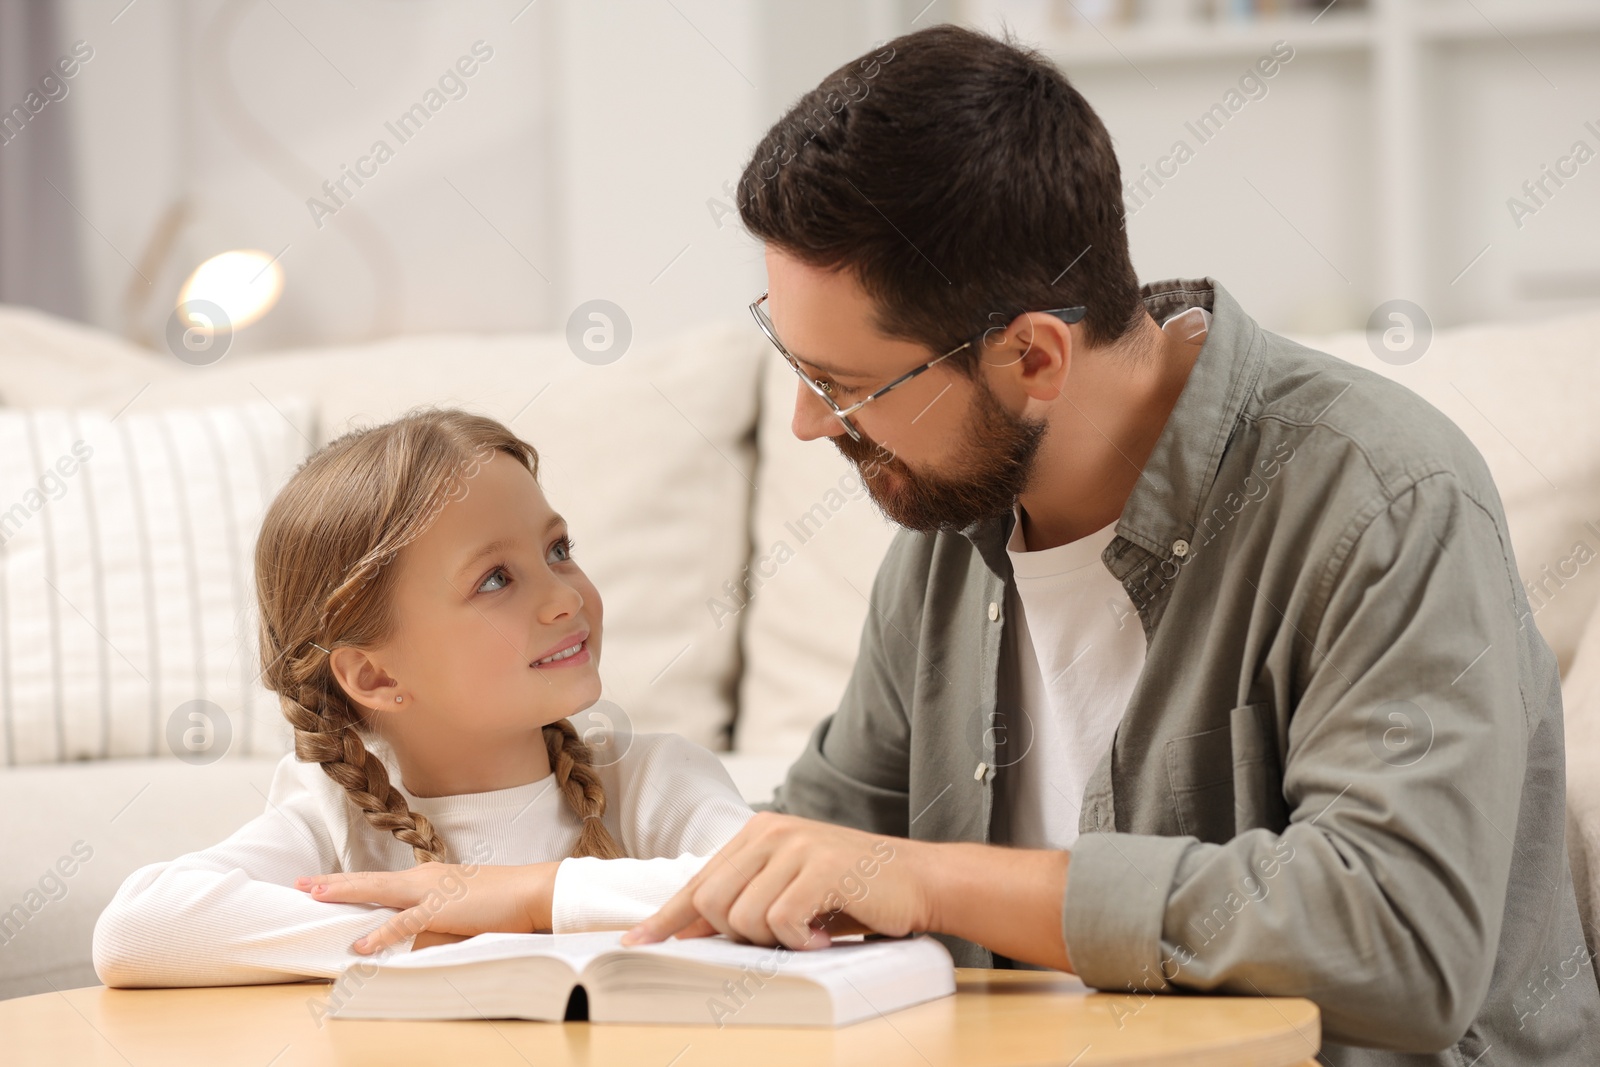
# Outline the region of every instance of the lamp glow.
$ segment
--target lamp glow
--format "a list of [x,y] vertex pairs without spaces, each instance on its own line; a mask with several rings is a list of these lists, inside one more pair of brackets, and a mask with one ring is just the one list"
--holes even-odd
[[283,270],[274,257],[261,250],[248,249],[224,252],[201,263],[182,286],[178,298],[178,308],[183,308],[192,301],[207,301],[221,308],[228,318],[228,329],[236,330],[257,321],[275,305],[285,284]]

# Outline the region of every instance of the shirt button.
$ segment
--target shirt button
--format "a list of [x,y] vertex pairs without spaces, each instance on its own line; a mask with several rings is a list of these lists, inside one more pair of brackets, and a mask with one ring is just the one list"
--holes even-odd
[[976,768],[974,776],[974,780],[981,781],[986,773],[987,765],[985,762],[979,762]]
[[988,607],[988,616],[991,621],[997,621],[999,617],[999,606],[997,602],[991,602]]
[[1178,557],[1185,557],[1188,553],[1190,545],[1186,540],[1179,538],[1172,543],[1171,549],[1174,555]]

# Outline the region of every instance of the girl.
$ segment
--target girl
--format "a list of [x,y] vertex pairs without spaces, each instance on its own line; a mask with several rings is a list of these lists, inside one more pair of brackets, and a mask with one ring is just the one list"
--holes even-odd
[[306,460],[276,497],[264,520],[255,555],[262,676],[294,728],[294,750],[277,767],[264,813],[216,846],[132,872],[95,925],[93,955],[100,980],[111,986],[225,985],[336,976],[366,951],[419,948],[453,938],[450,932],[606,929],[630,927],[668,899],[752,815],[714,755],[672,734],[597,737],[622,756],[601,767],[567,718],[600,698],[601,597],[572,557],[573,542],[540,491],[535,450],[493,419],[454,410],[418,409],[393,422],[342,436]]

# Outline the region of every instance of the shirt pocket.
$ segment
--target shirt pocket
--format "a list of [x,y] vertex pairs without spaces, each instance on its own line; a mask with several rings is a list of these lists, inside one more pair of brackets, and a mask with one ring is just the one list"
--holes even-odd
[[1262,702],[1233,708],[1230,712],[1234,781],[1234,835],[1259,827],[1279,833],[1288,825],[1288,809],[1283,790],[1283,754],[1279,744],[1277,718],[1272,703]]
[[1262,827],[1278,830],[1287,823],[1286,808],[1282,793],[1282,765],[1272,704],[1263,702],[1231,708],[1226,725],[1166,741],[1165,756],[1172,802],[1179,832],[1210,842],[1224,842],[1246,829]]

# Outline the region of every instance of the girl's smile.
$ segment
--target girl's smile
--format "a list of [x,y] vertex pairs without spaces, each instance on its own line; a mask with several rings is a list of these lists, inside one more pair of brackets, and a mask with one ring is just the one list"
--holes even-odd
[[591,663],[591,658],[588,651],[588,631],[583,631],[557,645],[555,650],[536,660],[530,665],[536,669],[548,669],[557,667],[576,666]]

